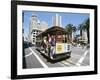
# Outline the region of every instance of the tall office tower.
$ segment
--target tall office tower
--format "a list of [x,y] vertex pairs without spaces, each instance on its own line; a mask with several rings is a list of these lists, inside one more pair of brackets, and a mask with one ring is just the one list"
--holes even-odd
[[48,28],[48,24],[44,21],[40,22],[40,21],[36,15],[34,14],[33,13],[30,19],[29,30],[29,42],[30,42],[35,45],[36,43],[36,36],[40,33],[44,31],[44,30]]
[[55,19],[56,23],[55,22],[56,26],[59,26],[59,15],[57,13],[55,18],[57,19]]
[[62,27],[62,17],[60,15],[60,21],[59,24],[60,22],[60,27]]
[[74,41],[76,34],[75,32],[72,32],[72,41]]
[[52,16],[52,25],[55,26],[60,26],[61,28],[62,25],[62,21],[61,23],[62,19],[61,21],[61,16],[59,16],[56,12],[56,16]]
[[82,30],[82,39],[86,44],[88,40],[87,34],[87,31]]
[[36,15],[34,14],[33,13],[30,19],[29,30],[29,42],[33,43],[34,45],[34,39],[33,41],[34,37],[33,39],[34,36],[33,31],[34,33],[33,29],[36,29],[38,20]]
[[29,34],[31,34],[33,28],[36,28],[37,24],[37,20],[38,22],[37,17],[35,14],[32,14],[32,15],[30,19],[29,28]]

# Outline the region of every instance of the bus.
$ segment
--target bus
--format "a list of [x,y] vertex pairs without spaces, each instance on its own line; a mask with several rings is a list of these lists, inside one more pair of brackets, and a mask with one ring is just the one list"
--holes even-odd
[[36,49],[49,59],[52,60],[59,60],[66,59],[70,57],[71,57],[71,44],[72,43],[68,42],[67,37],[67,31],[63,28],[58,26],[54,26],[50,28],[49,28],[43,32],[36,36]]

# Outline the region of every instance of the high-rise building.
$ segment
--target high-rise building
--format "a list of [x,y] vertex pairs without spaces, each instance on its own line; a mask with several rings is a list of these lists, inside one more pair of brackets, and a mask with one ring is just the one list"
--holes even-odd
[[52,25],[54,26],[58,26],[62,27],[62,21],[61,16],[58,16],[60,15],[56,13],[56,16],[52,16]]
[[47,29],[48,27],[48,26],[47,22],[43,21],[40,22],[40,21],[36,15],[37,14],[32,14],[31,18],[30,18],[29,31],[29,42],[30,42],[35,45],[36,43],[36,36],[40,33]]
[[87,35],[87,31],[83,30],[82,31],[82,41],[83,39],[84,43],[87,43],[88,39]]
[[76,36],[76,33],[74,32],[72,32],[72,41],[74,41]]

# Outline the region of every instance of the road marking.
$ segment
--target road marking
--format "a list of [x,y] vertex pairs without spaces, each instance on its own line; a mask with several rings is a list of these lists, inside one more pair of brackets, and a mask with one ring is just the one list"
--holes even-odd
[[65,67],[65,65],[69,67],[70,66],[77,66],[74,62],[66,60],[59,62],[64,65]]
[[36,58],[37,58],[44,68],[48,68],[48,67],[39,57],[30,47],[29,48],[32,52]]
[[61,61],[61,63],[69,67],[71,64],[65,61]]
[[28,56],[32,55],[32,52],[30,52],[30,53],[24,56],[24,57],[28,57]]
[[76,65],[73,61],[69,60],[71,61],[67,60],[65,61],[73,65]]
[[57,63],[63,67],[66,67],[63,63],[59,62]]
[[83,61],[85,58],[88,52],[88,50],[86,50],[84,54],[79,60],[76,64],[78,66],[80,66]]

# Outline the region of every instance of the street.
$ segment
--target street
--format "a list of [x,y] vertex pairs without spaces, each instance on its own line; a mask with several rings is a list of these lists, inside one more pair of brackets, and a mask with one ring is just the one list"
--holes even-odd
[[29,47],[24,48],[24,52],[23,55],[24,53],[23,58],[23,68],[27,68],[25,69],[32,68],[44,68],[59,67],[63,67],[78,66],[88,66],[90,63],[90,54],[89,49],[83,48],[78,46],[76,47],[72,46],[72,48],[71,57],[65,60],[54,63],[50,62],[42,55],[41,54],[40,52],[36,50],[36,48],[32,46],[27,46]]

